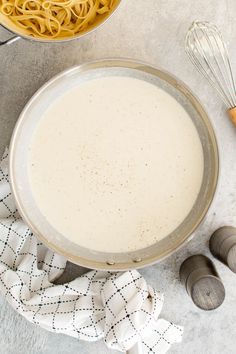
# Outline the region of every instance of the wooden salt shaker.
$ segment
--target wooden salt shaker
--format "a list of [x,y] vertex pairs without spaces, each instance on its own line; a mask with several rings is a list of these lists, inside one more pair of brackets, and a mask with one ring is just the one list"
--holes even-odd
[[223,284],[211,260],[203,255],[195,255],[186,259],[182,264],[180,268],[180,277],[181,281],[186,288],[187,292],[190,296],[196,306],[204,310],[212,310],[217,308],[223,303],[225,296],[225,289]]
[[210,250],[213,255],[214,256],[221,261],[226,265],[235,273],[236,273],[236,227],[226,226],[219,229],[214,232],[210,239]]

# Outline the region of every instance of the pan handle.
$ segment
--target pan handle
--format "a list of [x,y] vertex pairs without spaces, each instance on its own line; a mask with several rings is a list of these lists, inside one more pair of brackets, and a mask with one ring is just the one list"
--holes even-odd
[[0,41],[0,46],[7,45],[9,45],[20,39],[22,37],[16,36],[14,36],[4,41]]

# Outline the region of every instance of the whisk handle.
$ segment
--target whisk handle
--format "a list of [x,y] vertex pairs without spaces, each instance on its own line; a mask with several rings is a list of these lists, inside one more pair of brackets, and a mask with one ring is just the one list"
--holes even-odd
[[236,107],[229,109],[228,112],[231,119],[231,120],[236,127]]

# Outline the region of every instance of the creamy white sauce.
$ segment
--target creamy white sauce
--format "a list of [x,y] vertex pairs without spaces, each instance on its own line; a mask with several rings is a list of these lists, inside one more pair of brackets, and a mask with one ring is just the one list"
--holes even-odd
[[71,90],[55,101],[44,114],[35,132],[30,149],[29,171],[32,191],[38,207],[50,224],[68,239],[80,245],[97,251],[112,252],[130,251],[146,247],[165,237],[183,221],[192,208],[200,189],[203,173],[203,155],[201,143],[195,127],[187,113],[177,101],[166,92],[149,83],[134,78],[116,77],[107,77],[89,81]]

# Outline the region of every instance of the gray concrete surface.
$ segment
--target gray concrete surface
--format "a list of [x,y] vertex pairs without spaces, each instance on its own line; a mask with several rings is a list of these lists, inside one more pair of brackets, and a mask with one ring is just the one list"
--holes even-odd
[[[213,230],[224,224],[236,225],[236,131],[228,121],[221,102],[213,91],[191,66],[184,52],[184,36],[191,22],[196,19],[212,21],[219,25],[229,45],[234,70],[236,73],[236,29],[235,22],[236,0],[123,0],[123,4],[113,18],[99,30],[83,39],[65,44],[40,44],[21,40],[9,46],[0,48],[0,154],[8,143],[17,117],[27,101],[38,88],[51,77],[64,69],[88,60],[106,57],[130,57],[147,61],[170,71],[185,81],[199,97],[208,111],[215,127],[221,154],[221,174],[217,196],[205,221],[197,231],[193,240],[179,252],[157,265],[145,269],[141,272],[154,287],[165,292],[165,303],[162,316],[185,326],[184,338],[182,344],[173,346],[170,353],[181,354],[236,354],[235,338],[236,334],[236,276],[216,260],[215,263],[226,287],[226,298],[224,303],[218,310],[208,313],[197,309],[191,302],[178,280],[178,267],[187,255],[202,252],[208,255],[208,239]],[[42,353],[46,354],[87,353],[112,353],[101,343],[83,343],[67,336],[52,334],[28,323],[11,309],[4,299],[0,298],[0,353],[5,354],[23,353],[27,354]],[[0,37],[7,38],[7,33],[1,30]]]

